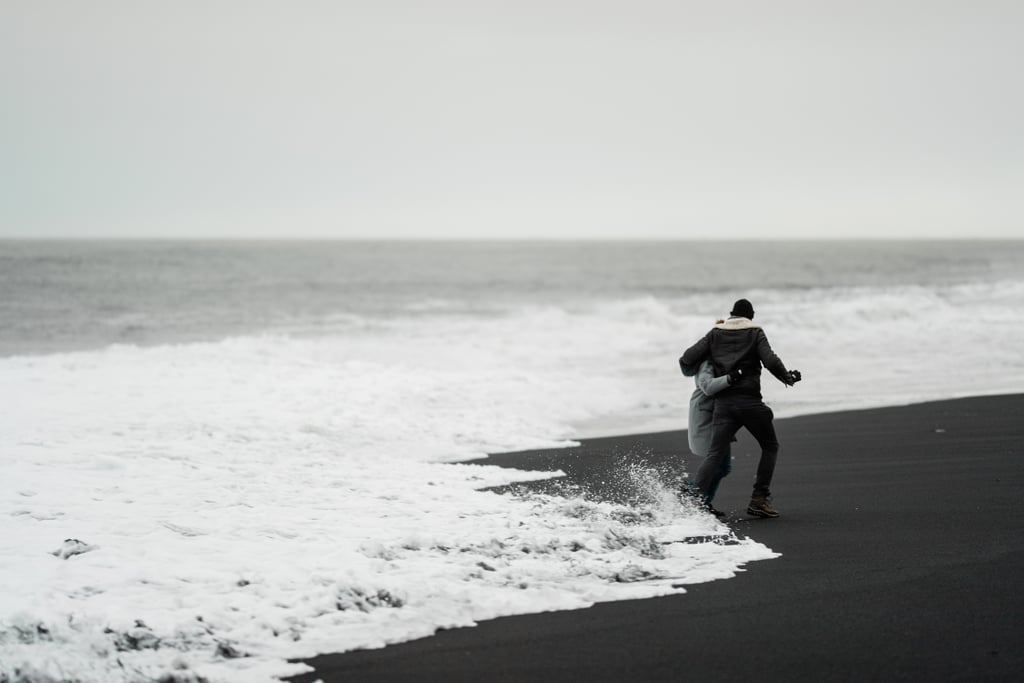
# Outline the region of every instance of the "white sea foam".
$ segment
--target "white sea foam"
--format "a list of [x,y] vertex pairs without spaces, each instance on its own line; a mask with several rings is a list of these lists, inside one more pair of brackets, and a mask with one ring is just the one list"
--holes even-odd
[[[172,673],[229,681],[260,681],[298,671],[285,659],[401,641],[500,615],[582,607],[596,601],[676,593],[678,585],[729,577],[747,562],[775,555],[756,542],[662,544],[661,540],[728,536],[728,530],[708,516],[680,506],[658,477],[626,467],[623,475],[643,480],[646,499],[628,507],[575,495],[513,497],[480,489],[551,475],[452,463],[490,452],[567,444],[584,434],[684,427],[690,383],[680,376],[675,359],[711,325],[709,297],[673,300],[646,298],[590,304],[509,308],[503,315],[474,316],[431,305],[411,316],[355,325],[346,317],[343,334],[325,326],[318,336],[272,335],[149,348],[116,346],[100,351],[0,358],[6,404],[0,414],[3,479],[0,491],[0,678],[99,681],[148,679]],[[779,355],[807,379],[791,390],[765,376],[765,394],[780,415],[894,404],[963,395],[1020,391],[1024,386],[1024,350],[1019,344],[1024,285],[1014,281],[940,288],[755,291],[759,317]]]

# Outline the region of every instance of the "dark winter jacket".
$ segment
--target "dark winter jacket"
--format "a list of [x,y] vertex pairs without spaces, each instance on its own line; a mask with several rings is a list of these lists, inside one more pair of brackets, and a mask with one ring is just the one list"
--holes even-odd
[[727,375],[735,369],[739,370],[741,376],[715,398],[724,398],[731,395],[747,395],[761,398],[760,379],[762,365],[784,384],[791,385],[792,381],[784,364],[774,353],[763,330],[747,318],[733,317],[717,325],[685,352],[679,361],[684,374],[692,374],[692,368],[698,367],[702,361],[710,359],[715,368],[715,376]]

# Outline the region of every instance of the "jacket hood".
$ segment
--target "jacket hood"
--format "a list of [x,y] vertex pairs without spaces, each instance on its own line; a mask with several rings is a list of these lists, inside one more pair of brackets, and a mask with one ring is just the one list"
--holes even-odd
[[730,330],[755,329],[759,328],[761,326],[744,317],[731,317],[726,320],[715,325],[715,329]]

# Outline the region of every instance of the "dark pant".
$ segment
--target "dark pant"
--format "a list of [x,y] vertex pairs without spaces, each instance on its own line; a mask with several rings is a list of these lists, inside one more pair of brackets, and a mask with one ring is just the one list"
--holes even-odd
[[746,427],[760,445],[762,451],[757,471],[753,492],[754,496],[768,496],[779,447],[773,424],[773,412],[760,398],[751,396],[716,397],[710,450],[698,472],[695,483],[708,503],[713,498],[721,481],[730,471],[730,444],[741,427]]

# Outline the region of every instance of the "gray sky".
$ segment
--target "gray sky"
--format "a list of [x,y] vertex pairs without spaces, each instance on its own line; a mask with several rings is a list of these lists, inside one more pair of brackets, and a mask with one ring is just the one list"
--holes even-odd
[[1024,237],[1024,2],[654,1],[415,0],[346,2],[0,0],[0,237],[546,237],[567,238]]

